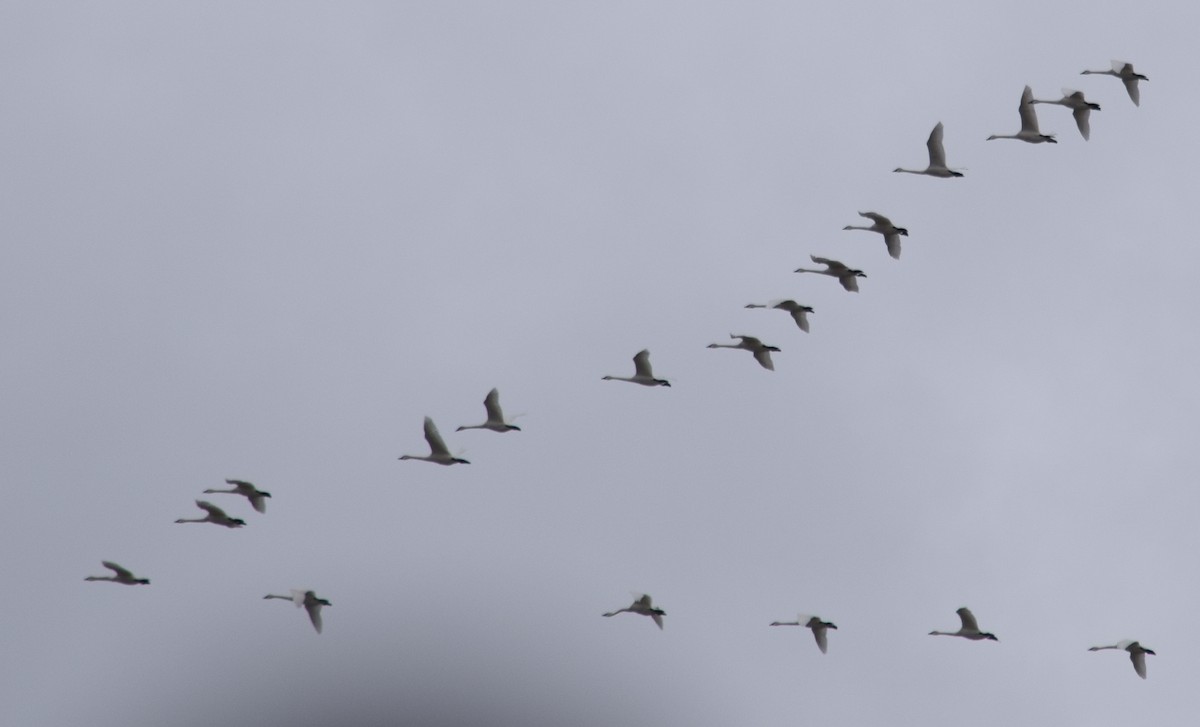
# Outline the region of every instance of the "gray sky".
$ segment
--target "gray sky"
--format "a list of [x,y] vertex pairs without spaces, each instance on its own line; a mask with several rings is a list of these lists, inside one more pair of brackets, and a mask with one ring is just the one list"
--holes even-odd
[[[795,3],[273,3],[0,5],[0,212],[6,239],[0,286],[1,451],[9,485],[0,525],[0,573],[5,583],[0,722],[16,725],[383,724],[954,725],[1185,723],[1197,713],[1195,438],[1200,401],[1196,287],[1194,89],[1194,5],[1168,2],[1130,14],[1127,3],[863,4],[814,9]],[[1084,143],[1066,108],[1038,106],[1041,126],[1059,145],[984,140],[1019,128],[1016,106],[1025,83],[1042,99],[1074,87],[1102,106]],[[274,494],[263,516],[232,495],[211,496],[247,528],[173,524],[226,477],[249,479]],[[425,451],[420,422],[428,414],[473,464],[447,468],[395,458]],[[815,252],[866,270],[857,296],[824,277],[792,274]],[[290,605],[260,598],[299,586],[332,600],[320,637]],[[911,231],[897,263],[877,235],[840,230],[875,209]],[[924,140],[939,120],[956,181],[890,173],[926,164]],[[704,349],[732,333],[754,334],[783,349],[767,373],[745,353]],[[522,433],[453,432],[483,419],[482,398],[495,385]],[[1117,57],[1150,77],[1135,109],[1117,78],[1079,75]],[[801,611],[838,623],[823,657],[807,632],[766,627]],[[629,591],[648,591],[668,613],[663,633],[642,616],[598,617],[629,602]],[[1128,637],[1158,651],[1143,683],[1122,654],[1085,649]],[[954,629],[965,604],[1000,643],[929,638],[930,629]],[[670,390],[601,381],[603,374],[629,375],[642,347]],[[783,296],[816,307],[807,336],[785,314],[741,307]],[[154,581],[148,588],[83,582],[111,559]]]

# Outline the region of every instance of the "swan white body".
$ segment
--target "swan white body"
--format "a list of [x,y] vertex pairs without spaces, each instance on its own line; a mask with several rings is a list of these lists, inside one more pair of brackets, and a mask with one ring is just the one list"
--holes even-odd
[[913,170],[902,168],[897,168],[893,171],[924,175],[942,178],[963,177],[963,173],[949,169],[946,165],[945,153],[943,143],[943,137],[944,131],[942,122],[938,122],[931,132],[927,142],[927,147],[929,159],[929,166],[923,170]]
[[872,220],[873,224],[869,227],[848,225],[842,230],[861,230],[879,233],[883,236],[889,255],[895,259],[899,259],[901,252],[900,236],[908,236],[907,229],[895,226],[887,217],[874,212],[858,212],[860,216]]
[[960,616],[961,624],[961,628],[955,632],[930,631],[930,635],[943,635],[960,637],[971,640],[988,640],[999,641],[997,637],[990,633],[980,631],[976,620],[974,616],[968,608],[962,607],[955,612]]
[[1145,654],[1155,655],[1154,651],[1142,647],[1138,641],[1130,640],[1123,640],[1114,645],[1106,646],[1097,646],[1089,648],[1089,651],[1097,651],[1110,649],[1123,650],[1128,652],[1136,673],[1143,679],[1147,678]]
[[507,422],[500,407],[498,390],[494,387],[488,394],[484,401],[487,419],[483,424],[458,426],[457,431],[462,431],[468,429],[486,429],[497,432],[520,431],[519,427]]
[[772,622],[770,626],[803,626],[811,629],[819,649],[823,654],[827,653],[827,629],[837,629],[836,625],[832,623],[823,621],[818,616],[809,616],[800,614],[795,622]]
[[605,617],[611,617],[625,612],[649,616],[662,631],[663,627],[663,621],[662,617],[666,615],[662,609],[653,606],[651,596],[647,594],[642,594],[628,607],[601,614]]
[[793,272],[800,273],[814,273],[828,275],[837,279],[845,290],[849,292],[859,292],[857,277],[867,277],[863,271],[851,268],[836,260],[810,255],[813,262],[827,266],[824,270],[798,268]]
[[740,349],[750,351],[763,368],[774,371],[774,366],[770,355],[772,351],[778,352],[782,349],[764,344],[761,340],[755,337],[735,334],[730,334],[731,338],[741,340],[736,344],[723,344],[717,343],[709,344],[707,348],[721,348]]
[[451,465],[457,463],[470,464],[467,460],[453,456],[445,444],[433,421],[430,417],[424,417],[424,435],[432,453],[426,456],[405,454],[398,459],[403,460],[419,460],[437,463],[443,465]]
[[1031,143],[1057,143],[1053,135],[1042,134],[1039,130],[1036,112],[1032,103],[1032,93],[1031,89],[1027,84],[1024,88],[1018,108],[1021,121],[1021,130],[1014,135],[1000,135],[994,134],[988,137],[988,140],[1001,139],[1015,139]]
[[1121,79],[1127,91],[1130,98],[1136,106],[1140,106],[1139,80],[1148,81],[1147,77],[1135,72],[1131,63],[1112,60],[1112,70],[1095,71],[1085,70],[1080,75],[1110,75]]
[[799,328],[804,332],[809,333],[809,323],[806,314],[814,312],[813,308],[808,306],[802,305],[793,300],[787,300],[774,300],[770,301],[766,304],[748,304],[744,307],[752,309],[757,308],[783,310],[789,313]]
[[113,572],[114,576],[91,576],[85,577],[84,581],[108,581],[126,585],[150,584],[150,579],[139,578],[135,577],[133,573],[114,562],[108,561],[102,561],[102,565]]
[[323,625],[321,615],[322,606],[332,606],[330,601],[317,597],[314,591],[308,590],[290,589],[290,596],[272,594],[264,596],[264,599],[278,599],[292,601],[296,606],[305,608],[312,624],[318,634],[322,633]]
[[269,492],[260,491],[250,482],[233,479],[226,479],[225,482],[236,486],[229,490],[207,489],[203,492],[207,494],[214,494],[218,493],[229,494],[236,494],[244,496],[248,499],[254,510],[260,513],[265,513],[265,498],[272,497]]
[[205,501],[195,500],[196,506],[206,511],[207,515],[203,518],[193,519],[177,519],[175,523],[211,523],[229,528],[237,528],[245,526],[245,521],[238,518],[231,518],[220,508]]
[[1063,98],[1056,100],[1043,100],[1031,99],[1029,104],[1049,104],[1060,105],[1072,109],[1072,113],[1079,131],[1085,140],[1090,140],[1090,111],[1101,109],[1100,105],[1086,100],[1082,92],[1063,88]]
[[654,378],[649,358],[650,354],[647,348],[636,354],[633,359],[635,366],[635,373],[633,377],[605,376],[601,380],[611,380],[624,381],[649,386],[660,386],[671,387],[667,380]]

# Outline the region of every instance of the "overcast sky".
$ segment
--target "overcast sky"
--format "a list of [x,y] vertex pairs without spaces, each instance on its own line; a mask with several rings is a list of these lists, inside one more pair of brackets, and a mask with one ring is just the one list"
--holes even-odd
[[[7,482],[0,526],[4,626],[0,628],[0,723],[43,727],[177,725],[655,725],[662,726],[1188,724],[1200,710],[1195,452],[1200,413],[1196,213],[1195,3],[1060,3],[530,2],[6,3],[0,6],[0,205],[5,241],[0,276],[0,452]],[[1056,145],[985,139],[1018,130],[1017,102],[1026,83],[1043,100],[1075,87],[1101,106],[1085,143],[1066,108],[1036,107]],[[173,523],[227,476],[251,480],[273,495],[263,516],[233,495],[206,496],[249,524],[240,530]],[[863,210],[879,211],[910,231],[897,262],[874,233],[841,231]],[[949,180],[890,173],[926,164],[925,139],[943,121],[948,162],[967,176]],[[855,295],[825,277],[792,273],[813,254],[836,258],[868,273]],[[446,467],[396,458],[424,452],[423,416],[472,464]],[[331,601],[320,636],[291,605],[261,596],[306,587]],[[1078,75],[1113,59],[1129,60],[1148,77],[1135,108],[1117,78]],[[523,432],[453,431],[484,420],[482,399],[493,386]],[[737,332],[782,348],[770,373],[744,352],[705,349]],[[838,625],[823,656],[807,632],[767,624],[812,612]],[[631,591],[648,591],[667,613],[663,632],[641,615],[599,616],[629,604]],[[1123,653],[1086,651],[1128,637],[1156,650],[1142,682]],[[154,581],[138,588],[82,581],[111,559]],[[815,307],[807,336],[783,313],[742,306],[787,297]],[[956,628],[964,604],[999,643],[927,636]],[[621,384],[643,347],[670,389]]]

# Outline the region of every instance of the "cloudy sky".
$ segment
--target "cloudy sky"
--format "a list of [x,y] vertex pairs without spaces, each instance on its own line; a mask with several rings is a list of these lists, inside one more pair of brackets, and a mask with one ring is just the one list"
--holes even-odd
[[[519,2],[6,3],[0,6],[0,213],[6,237],[0,276],[0,451],[7,480],[0,529],[4,621],[0,631],[0,722],[34,726],[267,725],[841,725],[1186,724],[1198,711],[1196,435],[1200,417],[1194,118],[1194,4],[1062,3],[857,3]],[[1038,106],[1042,132],[1058,133],[1057,146],[985,138],[1018,130],[1017,102],[1026,83],[1043,99],[1075,87],[1102,106],[1084,143],[1066,108]],[[241,530],[173,523],[227,476],[248,479],[274,494],[264,516],[230,494],[210,498],[250,524]],[[911,231],[896,262],[876,234],[841,231],[862,210],[880,211]],[[469,467],[396,461],[426,451],[420,424],[430,415]],[[793,274],[814,253],[866,270],[858,295],[824,277]],[[291,605],[261,597],[307,587],[332,601],[320,636]],[[953,181],[890,173],[926,164],[925,139],[941,120]],[[705,349],[733,333],[753,334],[781,348],[769,373],[744,352]],[[484,419],[482,399],[493,386],[523,432],[453,431]],[[1078,74],[1127,59],[1149,78],[1137,109],[1116,78]],[[822,656],[807,632],[766,626],[810,612],[839,624]],[[643,347],[671,389],[612,383]],[[599,616],[631,602],[630,591],[649,592],[667,613],[664,632],[640,615]],[[939,638],[966,604],[999,643]],[[1086,651],[1130,637],[1157,651],[1142,682],[1123,653]],[[807,336],[784,314],[743,305],[790,297],[816,308]],[[154,582],[139,588],[82,581],[113,559]]]

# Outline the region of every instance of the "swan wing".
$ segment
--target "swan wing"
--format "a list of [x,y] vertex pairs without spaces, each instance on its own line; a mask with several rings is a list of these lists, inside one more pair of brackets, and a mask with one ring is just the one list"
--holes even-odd
[[807,333],[809,332],[809,323],[807,319],[807,311],[802,307],[797,306],[797,307],[791,310],[791,315],[799,328],[803,331]]
[[770,351],[764,347],[761,347],[754,350],[753,355],[757,362],[766,369],[774,371],[774,366],[770,355]]
[[1142,650],[1130,651],[1130,657],[1136,673],[1141,679],[1146,679],[1147,675],[1146,669],[1145,654]]
[[1040,134],[1037,121],[1036,112],[1032,103],[1032,93],[1031,89],[1028,85],[1024,87],[1019,106],[1019,112],[1021,120],[1022,131],[1036,134]]
[[648,609],[652,608],[652,597],[648,594],[642,594],[634,601],[633,606],[640,608]]
[[965,607],[957,609],[957,613],[961,620],[963,630],[977,632],[979,631],[978,625],[975,617],[969,609]]
[[251,482],[235,479],[225,479],[225,483],[233,485],[240,489],[247,488],[251,489],[255,489],[255,487]]
[[118,578],[134,578],[133,573],[116,563],[109,561],[102,561],[102,565],[115,573]]
[[663,623],[662,615],[657,613],[651,613],[650,615],[654,622],[658,627],[661,631],[664,628]]
[[208,502],[196,500],[195,504],[199,507],[207,512],[211,516],[218,519],[227,519],[228,517],[226,513],[220,508]]
[[930,167],[946,167],[945,153],[943,143],[944,128],[942,122],[938,122],[932,131],[927,142],[927,146],[929,157]]
[[[1138,83],[1139,79],[1133,76],[1124,76],[1123,74],[1122,79],[1129,96],[1136,106],[1140,106],[1140,95]],[[1128,66],[1132,72],[1132,66]]]
[[431,449],[432,454],[436,456],[450,456],[450,453],[435,425],[433,421],[430,417],[425,417],[424,422],[424,436]]
[[886,217],[880,214],[873,212],[859,212],[858,214],[863,217],[871,220],[877,224],[884,227],[894,227],[893,223]]
[[1082,137],[1087,141],[1090,137],[1090,125],[1089,121],[1090,117],[1091,109],[1086,106],[1075,106],[1072,113]]
[[839,277],[839,281],[845,290],[849,292],[859,292],[859,289],[857,281],[857,276],[848,271]]
[[817,263],[826,265],[828,269],[826,272],[837,275],[843,274],[849,271],[849,268],[843,263],[837,260],[814,256],[812,256],[812,260]]
[[487,414],[487,418],[489,422],[493,421],[499,423],[503,423],[504,419],[501,407],[499,401],[498,389],[493,388],[485,398],[484,403]]
[[901,242],[899,233],[895,232],[885,233],[884,239],[887,249],[890,256],[895,259],[899,259],[901,252]]
[[321,613],[322,604],[318,602],[314,599],[306,603],[305,607],[311,622],[314,628],[319,635],[322,631],[323,627]]
[[640,378],[653,378],[652,370],[649,358],[650,354],[647,348],[636,354],[633,360],[635,365],[635,375]]
[[822,653],[827,653],[827,629],[823,626],[813,626],[812,629],[817,645]]

